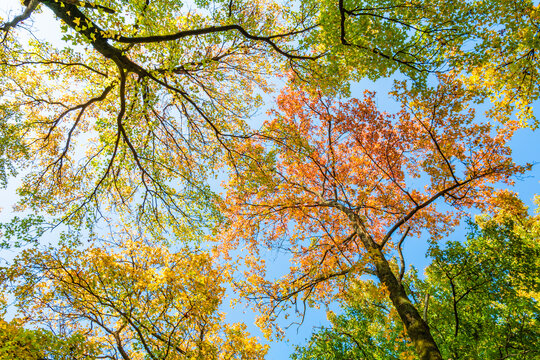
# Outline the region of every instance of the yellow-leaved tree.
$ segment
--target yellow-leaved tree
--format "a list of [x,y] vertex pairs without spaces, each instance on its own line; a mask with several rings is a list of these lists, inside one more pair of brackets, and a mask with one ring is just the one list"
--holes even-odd
[[[64,241],[58,246],[41,249],[34,248],[23,251],[9,267],[2,269],[2,289],[14,297],[15,315],[23,325],[50,331],[62,340],[50,349],[46,343],[34,342],[34,353],[57,354],[93,359],[105,358],[129,360],[144,359],[263,359],[267,348],[248,335],[244,324],[223,324],[223,315],[218,309],[226,291],[222,284],[228,276],[228,268],[214,264],[209,253],[180,246],[169,249],[161,243],[149,240],[141,234],[125,229],[121,233],[108,236],[106,241],[95,240],[78,249],[72,241]],[[0,347],[0,357],[11,353],[5,345]],[[73,337],[83,343],[79,347],[71,346]],[[21,353],[25,346],[11,345]]]

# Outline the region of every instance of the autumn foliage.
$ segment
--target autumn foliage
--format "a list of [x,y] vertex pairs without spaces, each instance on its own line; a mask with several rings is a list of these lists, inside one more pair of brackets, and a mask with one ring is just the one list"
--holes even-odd
[[262,359],[268,348],[247,334],[244,324],[223,324],[223,314],[218,310],[225,292],[223,283],[228,275],[227,268],[215,265],[207,252],[186,248],[168,249],[162,244],[150,241],[144,235],[124,230],[121,234],[111,235],[104,241],[97,239],[80,249],[74,249],[74,242],[64,242],[57,247],[41,250],[33,249],[23,252],[5,274],[3,289],[14,294],[18,305],[20,318],[26,326],[44,326],[57,332],[60,339],[76,336],[93,352],[87,352],[85,356],[92,359],[106,357],[128,359],[158,358],[177,359]]
[[[228,324],[221,312],[228,283],[237,291],[235,301],[246,300],[260,311],[259,325],[267,335],[280,334],[279,313],[291,316],[291,309],[304,316],[306,308],[347,296],[387,303],[398,332],[378,335],[405,343],[423,360],[441,360],[437,339],[403,280],[407,265],[402,251],[406,238],[429,238],[433,248],[472,210],[492,212],[514,203],[515,215],[526,219],[527,213],[510,192],[493,193],[530,167],[514,165],[508,143],[517,128],[538,126],[532,106],[538,99],[539,6],[531,0],[458,1],[454,0],[301,0],[293,1],[241,0],[20,0],[9,13],[4,0],[0,6],[0,186],[16,186],[15,215],[0,220],[0,250],[16,251],[0,264],[0,285],[6,294],[0,303],[0,357],[101,357],[130,359],[260,359],[268,349],[248,334],[246,324]],[[392,99],[402,109],[393,114],[375,91],[351,98],[351,84],[368,78],[375,81],[386,77],[396,81]],[[281,90],[275,109],[269,112],[261,128],[254,117],[267,99]],[[263,261],[275,249],[279,270]]]
[[[396,252],[399,234],[430,234],[433,241],[439,239],[458,223],[461,212],[473,206],[482,209],[493,190],[492,184],[508,180],[510,176],[525,169],[513,164],[506,143],[513,130],[507,127],[498,128],[476,117],[474,110],[468,107],[471,97],[457,80],[442,76],[436,90],[420,93],[399,85],[395,96],[404,106],[398,114],[389,114],[376,110],[374,93],[367,92],[362,100],[356,99],[340,102],[323,96],[290,89],[283,91],[278,100],[279,109],[271,112],[272,120],[267,122],[256,139],[246,144],[235,163],[236,176],[229,182],[225,210],[230,217],[230,227],[224,237],[224,250],[238,246],[247,246],[252,254],[245,257],[249,270],[239,287],[243,295],[255,300],[263,312],[263,319],[274,318],[278,307],[288,302],[300,308],[316,300],[329,300],[331,295],[347,289],[350,280],[366,274],[375,274],[386,285],[379,262],[388,264],[387,259]],[[287,274],[276,280],[266,279],[264,266],[252,258],[266,247],[289,252],[291,265]]]

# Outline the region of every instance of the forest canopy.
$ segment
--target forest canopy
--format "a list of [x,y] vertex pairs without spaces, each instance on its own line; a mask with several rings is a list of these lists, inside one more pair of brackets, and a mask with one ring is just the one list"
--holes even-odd
[[[538,320],[538,221],[509,188],[533,166],[514,162],[510,141],[518,129],[536,137],[535,105],[539,97],[538,80],[539,8],[533,1],[315,0],[282,1],[194,0],[24,0],[0,15],[0,184],[17,192],[12,214],[0,224],[0,247],[12,255],[0,264],[0,285],[3,289],[0,358],[95,359],[263,359],[269,347],[248,333],[248,323],[226,321],[224,297],[251,306],[258,315],[257,324],[267,338],[280,339],[292,316],[302,322],[309,308],[342,304],[343,315],[329,315],[332,327],[314,333],[307,347],[298,347],[296,358],[392,358],[534,358],[538,335],[533,329]],[[408,269],[402,246],[413,237],[429,242],[432,262],[423,275]],[[363,79],[395,81],[390,94],[350,91]],[[472,225],[469,243],[452,235],[454,229],[468,220]],[[265,259],[270,253],[283,270],[275,277]],[[484,351],[485,339],[496,336],[508,340]],[[472,215],[483,212],[475,224]],[[382,344],[378,351],[368,344]],[[365,327],[366,318],[376,325]]]

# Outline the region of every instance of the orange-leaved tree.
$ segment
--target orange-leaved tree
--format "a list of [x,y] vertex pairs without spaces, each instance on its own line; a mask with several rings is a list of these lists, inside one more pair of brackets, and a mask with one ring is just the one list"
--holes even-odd
[[[405,84],[398,85],[395,96],[403,104],[400,112],[394,115],[377,111],[373,94],[368,92],[362,100],[354,99],[344,102],[296,90],[285,90],[278,99],[279,109],[271,112],[272,118],[253,141],[244,143],[241,157],[236,158],[234,175],[227,186],[227,196],[224,205],[230,221],[222,246],[225,255],[241,243],[251,251],[244,259],[247,265],[246,280],[237,283],[242,294],[252,299],[262,311],[261,321],[271,321],[286,306],[304,307],[346,288],[349,279],[367,275],[375,276],[386,290],[421,359],[442,359],[427,325],[411,301],[401,282],[404,266],[401,246],[406,235],[429,233],[433,242],[452,229],[466,208],[482,206],[491,193],[493,184],[502,181],[509,182],[511,176],[527,169],[513,164],[506,143],[514,130],[507,127],[495,127],[476,118],[474,110],[467,105],[473,98],[453,76],[440,77],[437,88],[421,93],[407,89]],[[290,251],[291,270],[277,281],[268,280],[265,273],[266,268],[256,255],[264,247]],[[390,260],[393,255],[399,256],[401,267]]]

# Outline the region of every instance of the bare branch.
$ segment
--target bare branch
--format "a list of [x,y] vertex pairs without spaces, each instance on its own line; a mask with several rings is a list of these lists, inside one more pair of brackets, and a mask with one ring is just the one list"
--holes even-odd
[[151,43],[178,40],[185,37],[210,34],[234,30],[239,32],[246,38],[251,40],[264,42],[271,46],[275,51],[282,55],[292,59],[307,60],[314,60],[324,55],[322,54],[314,56],[295,55],[280,48],[272,39],[285,37],[309,31],[316,27],[315,25],[300,31],[295,31],[283,34],[279,34],[267,36],[260,36],[251,34],[241,26],[236,24],[230,24],[232,25],[211,26],[204,28],[180,31],[176,33],[167,35],[157,35],[141,37],[129,37],[121,36],[113,38],[116,42],[133,44],[146,43]]
[[402,245],[404,241],[410,230],[410,226],[409,226],[404,233],[398,244],[398,252],[400,260],[400,271],[398,280],[401,284],[405,271],[405,264],[404,257],[402,251]]
[[30,1],[26,1],[25,3],[27,6],[23,13],[17,16],[11,21],[4,24],[0,29],[0,30],[5,32],[2,42],[6,39],[10,29],[16,27],[20,23],[28,19],[37,7],[41,1],[37,0],[32,0]]

